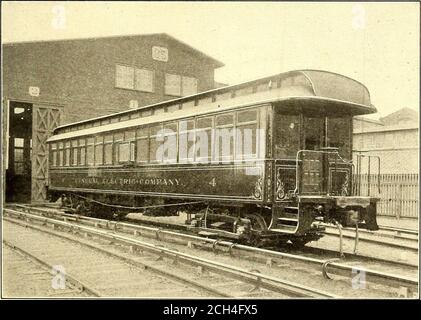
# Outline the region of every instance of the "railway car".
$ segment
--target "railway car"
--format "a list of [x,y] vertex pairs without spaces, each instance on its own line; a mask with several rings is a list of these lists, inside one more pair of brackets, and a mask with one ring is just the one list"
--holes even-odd
[[64,205],[75,213],[118,216],[137,211],[152,215],[187,213],[187,223],[191,229],[205,235],[235,239],[253,244],[268,240],[284,241],[297,245],[319,239],[323,233],[316,221],[377,230],[376,215],[377,198],[361,195],[352,176],[357,170],[352,161],[352,116],[376,112],[367,89],[363,84],[339,74],[316,70],[298,70],[171,100],[133,110],[58,127],[49,139],[49,171],[48,194],[52,202],[61,198]]

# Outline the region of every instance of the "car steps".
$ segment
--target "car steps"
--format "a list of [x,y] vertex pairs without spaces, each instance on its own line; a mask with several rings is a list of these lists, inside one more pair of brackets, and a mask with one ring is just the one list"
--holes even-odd
[[271,229],[272,231],[287,232],[294,233],[296,230],[298,226],[298,207],[285,207],[283,211],[278,218],[276,227],[275,229]]

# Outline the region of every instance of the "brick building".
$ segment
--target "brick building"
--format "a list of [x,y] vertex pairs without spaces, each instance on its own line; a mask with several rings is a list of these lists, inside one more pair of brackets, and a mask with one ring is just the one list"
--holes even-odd
[[166,34],[150,34],[145,35],[121,36],[98,38],[12,43],[2,44],[3,62],[2,68],[3,84],[2,108],[3,146],[3,188],[6,192],[6,201],[41,201],[45,198],[44,183],[47,172],[47,155],[45,141],[56,126],[117,112],[212,89],[215,87],[214,69],[224,66],[221,62]]
[[[418,173],[419,169],[419,161],[418,157],[419,151],[419,127],[418,120],[419,116],[416,111],[408,108],[404,108],[378,120],[373,120],[362,117],[357,117],[354,119],[353,140],[353,149],[360,151],[367,155],[375,155],[380,157],[381,161],[381,173],[390,174],[395,174]],[[375,170],[374,163],[372,169]],[[366,174],[366,168],[363,170]]]

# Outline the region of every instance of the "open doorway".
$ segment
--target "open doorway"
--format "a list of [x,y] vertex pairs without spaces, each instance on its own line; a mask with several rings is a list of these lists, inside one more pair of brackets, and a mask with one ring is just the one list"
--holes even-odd
[[9,102],[9,125],[8,160],[6,170],[6,202],[15,202],[22,203],[31,201],[31,174],[32,142],[32,104],[12,101]]

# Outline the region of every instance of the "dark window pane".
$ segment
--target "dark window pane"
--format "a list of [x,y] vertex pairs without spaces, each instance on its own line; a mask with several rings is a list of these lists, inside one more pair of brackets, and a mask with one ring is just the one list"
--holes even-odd
[[95,146],[95,165],[102,165],[103,163],[103,145],[101,144]]
[[87,149],[86,147],[87,153],[86,155],[87,165],[94,165],[94,146],[92,145],[88,145]]
[[277,122],[275,126],[275,157],[279,159],[286,159],[295,158],[297,153],[300,148],[300,119],[299,115],[295,115],[277,114]]
[[140,138],[144,137],[148,137],[149,131],[147,127],[143,127],[145,128],[141,128],[137,130],[137,137]]
[[131,140],[135,138],[135,131],[129,131],[125,132],[125,141]]
[[205,118],[201,118],[197,119],[197,123],[196,128],[212,128],[213,120],[212,122],[213,118],[211,117],[207,117]]
[[161,149],[163,148],[158,148],[161,146],[162,142],[163,141],[157,141],[157,139],[155,138],[151,138],[150,141],[150,154],[149,152],[150,160],[151,162],[155,161],[160,162],[162,161],[162,154]]
[[246,159],[251,157],[255,157],[257,153],[257,140],[259,137],[257,129],[257,124],[250,124],[246,125],[238,126],[236,132],[237,135],[236,140],[236,159]]
[[155,136],[159,134],[160,133],[162,133],[162,126],[160,125],[157,125],[150,127],[150,134],[151,136]]
[[17,162],[23,162],[23,148],[15,148],[14,151],[14,160]]
[[112,164],[112,149],[113,145],[111,143],[109,144],[105,144],[104,147],[104,163],[107,164]]
[[79,164],[83,166],[87,165],[86,164],[86,149],[87,148],[83,147],[81,148],[80,149],[80,157]]
[[57,166],[57,151],[53,151],[52,154],[52,166]]
[[128,162],[130,159],[130,144],[128,143],[120,143],[119,146],[119,162]]
[[320,117],[304,117],[304,122],[303,126],[304,132],[304,144],[306,150],[319,150],[323,145],[324,127],[324,118]]
[[234,121],[234,115],[232,114],[224,114],[216,116],[216,126],[222,126],[229,125],[233,125]]
[[215,137],[215,160],[220,161],[231,161],[234,157],[234,132],[233,128],[221,128],[216,130]]
[[177,133],[177,123],[169,123],[164,125],[165,133]]
[[59,166],[63,166],[64,151],[62,150],[60,150],[59,153],[59,159],[58,164]]
[[255,109],[250,109],[252,110],[247,110],[239,112],[238,113],[238,122],[240,123],[244,122],[257,121],[257,110]]
[[352,120],[349,116],[344,118],[328,118],[328,147],[334,147],[339,148],[339,153],[343,158],[350,159],[351,157],[350,142],[351,144],[351,122]]
[[201,162],[205,161],[206,162],[210,161],[212,154],[212,130],[197,130],[196,133],[196,141],[195,146],[196,156],[196,160],[200,161]]
[[148,139],[141,139],[137,140],[137,162],[146,162],[148,161],[149,153],[149,143]]
[[73,157],[72,161],[72,165],[75,166],[78,164],[78,148],[74,148],[72,149],[73,153],[72,157]]
[[104,139],[105,144],[106,143],[109,142],[113,142],[113,135],[106,135]]
[[114,136],[114,141],[122,141],[124,137],[124,133],[120,132],[119,133],[115,133]]
[[189,130],[194,130],[195,126],[194,125],[194,120],[183,120],[179,122],[179,131],[181,132]]

